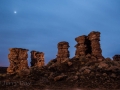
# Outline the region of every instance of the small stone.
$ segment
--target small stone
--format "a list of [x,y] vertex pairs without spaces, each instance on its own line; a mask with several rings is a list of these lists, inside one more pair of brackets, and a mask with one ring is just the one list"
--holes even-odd
[[113,73],[112,72],[111,77],[115,77],[114,78],[117,76]]
[[56,76],[54,79],[54,81],[58,81],[66,77],[68,75],[58,75],[60,76]]
[[71,66],[72,64],[72,62],[68,62],[68,66]]
[[107,76],[107,74],[105,73],[103,73],[103,76]]
[[74,76],[74,80],[77,80],[78,78],[78,76]]

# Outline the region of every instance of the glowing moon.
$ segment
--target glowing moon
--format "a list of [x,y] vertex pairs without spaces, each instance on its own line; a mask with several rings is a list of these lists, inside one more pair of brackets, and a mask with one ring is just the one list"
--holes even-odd
[[14,11],[14,14],[18,13],[16,12],[18,11]]

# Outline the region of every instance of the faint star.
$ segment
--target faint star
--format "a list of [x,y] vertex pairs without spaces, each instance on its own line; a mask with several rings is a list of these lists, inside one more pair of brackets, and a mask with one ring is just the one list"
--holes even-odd
[[18,13],[16,12],[18,11],[14,11],[14,14]]

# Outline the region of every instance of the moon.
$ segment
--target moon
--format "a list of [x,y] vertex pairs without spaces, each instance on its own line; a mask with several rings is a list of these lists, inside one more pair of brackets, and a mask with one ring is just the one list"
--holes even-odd
[[18,13],[16,12],[18,11],[14,11],[14,14]]

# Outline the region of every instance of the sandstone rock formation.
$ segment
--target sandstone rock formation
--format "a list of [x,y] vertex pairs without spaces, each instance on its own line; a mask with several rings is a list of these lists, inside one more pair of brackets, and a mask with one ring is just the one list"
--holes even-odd
[[39,67],[44,66],[44,53],[43,52],[31,51],[31,66],[35,66]]
[[99,58],[103,58],[102,53],[102,52],[99,41],[100,41],[100,32],[93,31],[89,33],[91,34],[88,35],[88,37],[91,42],[91,50],[92,50],[91,54],[96,57]]
[[80,36],[76,38],[75,39],[77,43],[75,46],[76,48],[75,57],[78,58],[81,56],[85,56],[87,53],[87,48],[88,50],[87,45],[87,36],[83,35],[84,36]]
[[114,61],[120,61],[120,55],[114,55],[113,58]]
[[18,73],[27,69],[29,69],[27,60],[28,56],[27,52],[28,50],[29,49],[15,48],[11,48],[9,49],[10,53],[9,55],[8,53],[8,57],[10,64],[10,65],[7,69],[7,73],[10,74],[14,74]]
[[61,63],[67,60],[68,60],[70,55],[68,50],[69,46],[69,43],[65,41],[61,42],[59,42],[57,46],[58,46],[58,54],[56,55],[57,57],[57,62],[60,62]]
[[75,56],[75,58],[79,58],[81,56],[86,56],[86,57],[90,56],[91,58],[91,56],[100,60],[101,59],[103,59],[102,52],[99,41],[100,41],[100,32],[94,31],[91,32],[87,35],[89,36],[83,35],[76,38],[75,39],[77,43],[77,45],[75,45],[76,49]]
[[[64,88],[65,86],[66,90],[68,87],[71,88],[75,87],[86,88],[91,90],[101,88],[99,89],[109,90],[113,89],[115,90],[119,90],[120,88],[120,55],[117,55],[113,56],[113,61],[109,58],[104,58],[102,55],[102,49],[101,51],[99,40],[100,42],[100,32],[98,32],[92,31],[88,36],[84,35],[80,36],[74,39],[77,41],[75,57],[69,59],[69,53],[68,49],[69,47],[69,43],[64,41],[58,43],[58,51],[57,58],[56,58],[52,60],[45,66],[44,65],[44,54],[43,52],[31,51],[31,66],[32,66],[29,70],[27,63],[27,57],[28,57],[27,53],[28,49],[14,48],[8,49],[10,50],[10,54],[8,56],[10,63],[10,65],[7,70],[7,73],[13,74],[15,73],[19,73],[19,75],[0,75],[0,79],[12,82],[24,81],[27,82],[29,81],[32,85],[29,86],[31,87],[27,87],[26,90],[40,90],[48,88],[51,89],[55,88],[55,90]],[[25,87],[24,85],[20,85],[13,87],[13,85],[7,85],[14,88],[12,89],[19,88],[24,89]],[[0,90],[5,90],[1,87],[8,87],[0,84]],[[25,76],[26,75],[27,77],[20,77],[24,75]],[[37,68],[40,67],[42,68]]]

